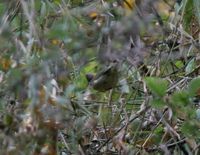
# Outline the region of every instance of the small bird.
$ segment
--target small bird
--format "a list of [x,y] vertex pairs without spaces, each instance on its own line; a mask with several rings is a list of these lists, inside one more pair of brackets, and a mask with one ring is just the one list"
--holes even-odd
[[117,66],[117,62],[114,62],[112,63],[104,70],[100,72],[95,76],[91,74],[86,74],[86,77],[88,81],[90,86],[92,86],[93,89],[98,90],[96,91],[104,92],[113,88],[117,85],[118,82],[119,74]]

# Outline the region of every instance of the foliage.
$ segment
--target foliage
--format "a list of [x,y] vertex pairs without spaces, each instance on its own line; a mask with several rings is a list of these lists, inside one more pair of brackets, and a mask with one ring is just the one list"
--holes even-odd
[[140,0],[50,0],[36,1],[32,0],[0,1],[0,4],[0,111],[0,154],[31,154],[35,155],[74,154],[88,155],[105,154],[121,154],[126,155],[131,154],[199,154],[200,104],[200,81],[199,44],[200,4],[199,0]]

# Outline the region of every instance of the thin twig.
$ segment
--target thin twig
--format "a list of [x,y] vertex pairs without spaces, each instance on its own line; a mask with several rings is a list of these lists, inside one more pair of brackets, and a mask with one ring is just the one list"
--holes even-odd
[[136,119],[150,108],[150,106],[146,106],[146,107],[139,111],[138,111],[134,117],[130,119],[128,123],[124,125],[115,132],[115,134],[113,134],[113,136],[109,138],[101,145],[100,146],[97,150],[97,153],[99,151],[107,144],[112,140],[115,135],[116,135],[122,130]]
[[189,73],[185,75],[183,79],[180,79],[174,83],[173,83],[171,87],[167,89],[167,92],[169,92],[180,84],[186,80],[186,78],[192,74],[200,69],[200,65],[198,65],[194,70]]
[[68,152],[69,151],[70,153],[70,149],[61,131],[59,131],[59,136],[60,134],[61,139],[63,142]]
[[[186,139],[187,138],[184,138],[176,142],[166,145],[168,149],[169,148],[176,146],[177,144],[181,144],[185,143]],[[151,152],[156,151],[161,149],[161,146],[157,146],[159,147],[149,148],[146,149],[147,152]]]
[[149,135],[146,139],[142,146],[144,148],[147,143],[152,136],[155,130],[159,125],[162,121],[162,120],[166,113],[166,112],[165,110],[162,116],[155,126],[154,127]]

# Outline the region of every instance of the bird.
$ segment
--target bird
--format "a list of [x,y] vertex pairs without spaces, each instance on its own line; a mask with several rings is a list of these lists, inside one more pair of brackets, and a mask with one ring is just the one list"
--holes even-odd
[[118,83],[119,75],[118,67],[117,62],[112,62],[110,65],[103,70],[96,74],[96,76],[93,76],[95,75],[88,73],[90,74],[86,74],[86,79],[88,80],[89,84],[93,89],[98,91],[100,92],[104,92],[109,90],[115,87],[116,87],[117,83]]

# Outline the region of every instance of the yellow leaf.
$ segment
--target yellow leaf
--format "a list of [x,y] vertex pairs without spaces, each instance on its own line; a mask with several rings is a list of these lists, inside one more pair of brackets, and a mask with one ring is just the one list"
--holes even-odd
[[133,10],[135,7],[135,0],[124,0],[123,5],[124,8],[128,10]]
[[89,17],[92,19],[96,19],[98,15],[98,13],[94,11],[93,11],[89,13]]
[[8,58],[1,58],[0,56],[0,65],[3,70],[6,71],[11,67],[12,63],[10,59]]
[[45,103],[46,93],[45,88],[41,86],[40,90],[39,91],[39,95],[40,103],[44,104]]
[[52,39],[51,38],[50,43],[54,45],[61,46],[59,45],[63,42],[60,40],[56,39]]

